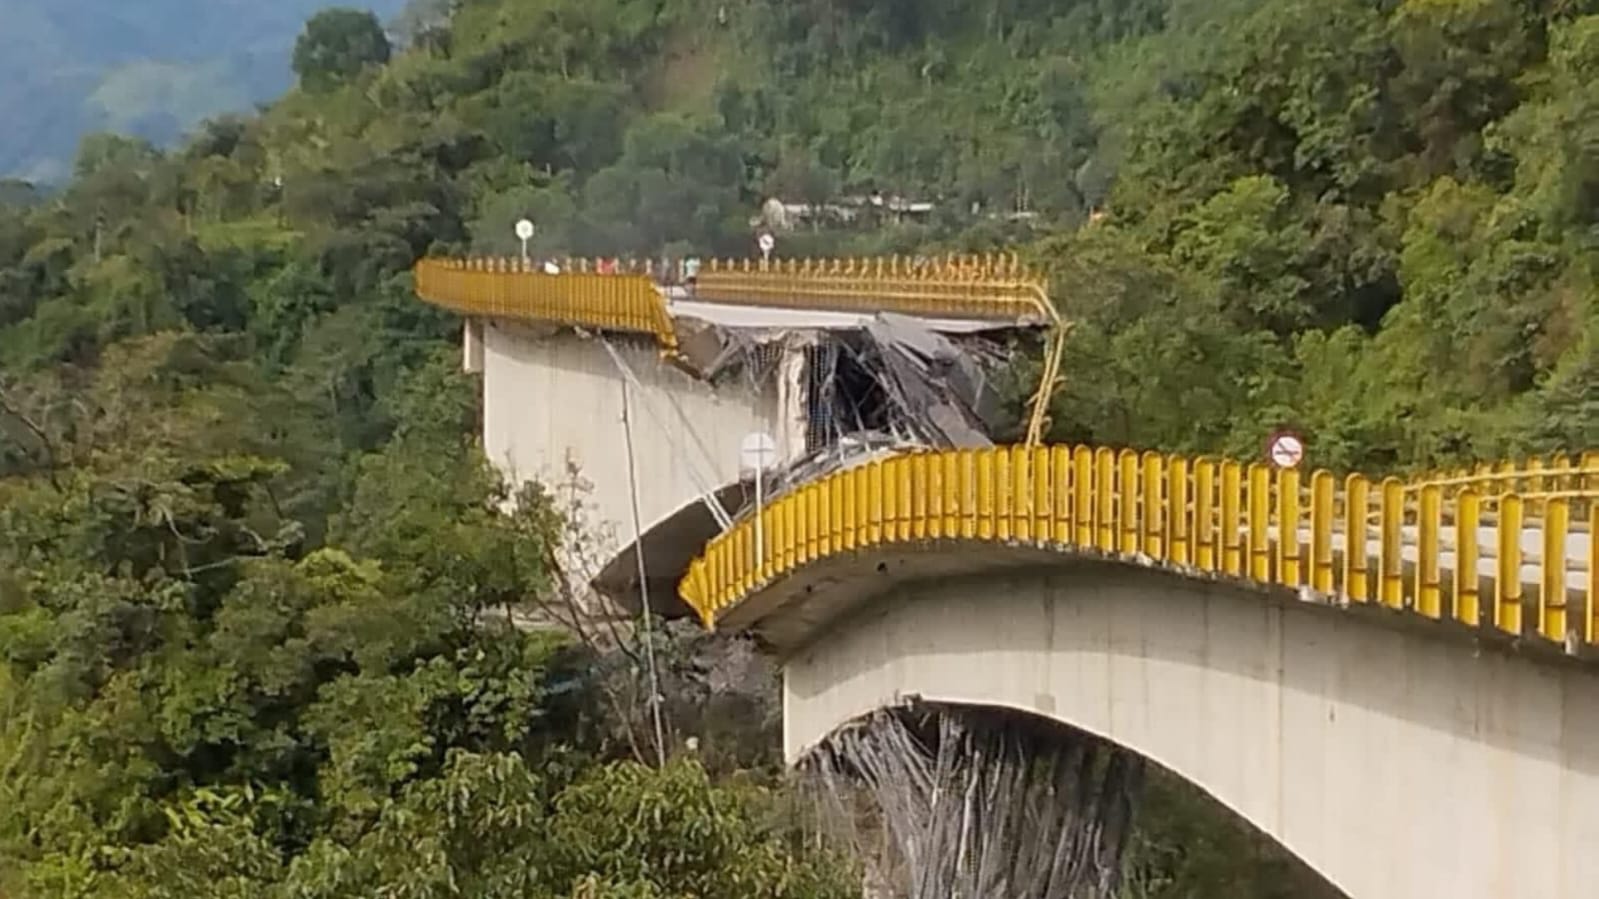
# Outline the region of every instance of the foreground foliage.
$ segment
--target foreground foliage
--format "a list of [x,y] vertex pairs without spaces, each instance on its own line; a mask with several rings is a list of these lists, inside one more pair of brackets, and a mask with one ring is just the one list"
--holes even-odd
[[[112,436],[50,440],[82,461],[43,479],[0,481],[0,770],[0,892],[20,896],[595,896],[843,896],[834,866],[806,861],[765,818],[774,802],[755,786],[715,785],[692,758],[658,769],[610,759],[588,651],[548,632],[524,632],[486,613],[546,590],[539,543],[520,514],[501,514],[499,484],[467,442],[453,399],[470,396],[446,360],[416,369],[399,392],[409,423],[387,446],[355,464],[350,496],[317,549],[285,508],[316,473],[256,453],[260,414],[288,401],[263,384],[249,397],[228,390],[226,368],[204,338],[161,336],[122,344],[106,361],[124,377],[87,392],[88,425],[138,409]],[[225,398],[243,423],[210,413]]]

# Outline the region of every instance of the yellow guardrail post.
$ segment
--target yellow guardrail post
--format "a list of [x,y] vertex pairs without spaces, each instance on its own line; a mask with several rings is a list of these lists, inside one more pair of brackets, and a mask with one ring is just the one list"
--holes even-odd
[[825,495],[824,485],[813,482],[802,488],[804,524],[804,545],[800,563],[809,563],[820,558],[821,538],[824,520],[822,503]]
[[802,520],[798,494],[791,494],[779,500],[777,504],[781,511],[778,522],[778,536],[781,541],[778,557],[779,563],[785,572],[796,568],[803,543],[803,535],[800,529]]
[[1497,512],[1497,573],[1495,581],[1496,600],[1495,609],[1495,625],[1501,630],[1519,637],[1523,631],[1522,586],[1521,578],[1522,556],[1521,540],[1523,529],[1522,500],[1511,493],[1499,497]]
[[1115,508],[1116,472],[1115,453],[1107,448],[1100,448],[1095,453],[1094,489],[1096,498],[1094,510],[1095,541],[1093,545],[1102,552],[1115,553],[1117,544]]
[[1194,491],[1193,536],[1195,548],[1195,566],[1202,570],[1212,572],[1218,570],[1220,560],[1217,548],[1217,524],[1215,518],[1216,460],[1206,457],[1202,457],[1195,462],[1194,477]]
[[1565,561],[1567,539],[1569,528],[1569,507],[1566,499],[1557,498],[1545,501],[1543,510],[1541,571],[1539,600],[1540,612],[1539,631],[1547,639],[1557,642],[1564,642],[1568,629]]
[[1441,504],[1442,492],[1440,486],[1431,485],[1421,488],[1419,499],[1417,551],[1414,592],[1417,612],[1434,620],[1441,618],[1440,532],[1442,511]]
[[890,460],[888,473],[894,486],[895,507],[893,514],[894,525],[892,538],[896,541],[906,541],[912,538],[914,509],[912,458],[907,456],[897,456]]
[[1071,448],[1058,445],[1047,449],[1049,464],[1052,471],[1051,489],[1052,493],[1052,506],[1045,507],[1053,510],[1052,527],[1046,539],[1060,546],[1070,545],[1075,538],[1075,517],[1077,512],[1075,476]]
[[[1010,486],[1012,519],[1010,529],[1012,539],[1022,543],[1033,543],[1034,499],[1034,480],[1037,475],[1033,470],[1031,445],[1013,447],[1009,450]],[[1047,481],[1047,468],[1044,476],[1037,478],[1041,484]]]
[[1164,457],[1160,453],[1146,452],[1142,458],[1141,484],[1142,488],[1141,512],[1142,552],[1149,557],[1158,561],[1164,561],[1166,557],[1165,540],[1165,530],[1171,510],[1166,506],[1163,492],[1166,485]]
[[909,526],[904,535],[905,539],[919,540],[926,539],[929,534],[929,521],[937,516],[932,514],[930,501],[937,492],[930,489],[929,468],[926,462],[927,454],[917,454],[906,458],[907,482],[906,488],[910,493]]
[[1589,645],[1599,645],[1599,502],[1591,502],[1589,508],[1589,526],[1587,538],[1586,568],[1586,616],[1585,639]]
[[1453,612],[1456,619],[1475,628],[1481,624],[1479,578],[1480,561],[1479,538],[1481,523],[1479,498],[1475,490],[1467,489],[1457,494],[1455,516],[1455,551]]
[[1335,479],[1330,472],[1319,470],[1312,475],[1311,490],[1311,588],[1322,594],[1332,593],[1334,587],[1333,523],[1335,512]]
[[888,504],[885,495],[884,463],[878,459],[866,465],[865,489],[866,493],[866,526],[865,545],[874,546],[883,542],[886,518],[885,511]]
[[1006,449],[997,449],[992,451],[993,463],[992,475],[993,479],[993,537],[1004,544],[1014,539],[1014,523],[1015,501],[1013,486],[1013,473],[1011,469],[1011,453]]
[[1222,573],[1231,576],[1241,576],[1244,572],[1244,550],[1241,533],[1242,477],[1242,467],[1237,461],[1227,460],[1222,463],[1219,508],[1219,524],[1222,555]]
[[1095,457],[1093,451],[1087,447],[1080,446],[1072,449],[1072,491],[1073,538],[1078,547],[1089,548],[1094,547],[1095,524],[1094,499],[1096,495],[1095,482]]
[[979,498],[978,475],[978,457],[975,452],[967,450],[958,454],[959,464],[957,469],[958,483],[958,499],[960,536],[966,539],[975,539],[978,534]]
[[962,454],[956,453],[944,453],[939,456],[941,462],[939,466],[942,497],[941,536],[945,538],[953,538],[961,534],[960,513],[960,491],[962,487],[960,473]]
[[1192,503],[1189,462],[1181,457],[1172,457],[1167,464],[1168,470],[1166,540],[1170,559],[1175,565],[1186,566],[1192,564]]
[[1287,469],[1277,472],[1277,581],[1283,585],[1297,588],[1303,585],[1299,531],[1301,520],[1300,495],[1300,477],[1297,469]]
[[1139,551],[1138,503],[1140,499],[1138,484],[1140,467],[1138,453],[1130,449],[1123,449],[1118,455],[1118,473],[1116,485],[1116,507],[1118,542],[1109,549],[1122,554],[1131,555]]
[[1369,602],[1372,598],[1370,587],[1369,522],[1369,497],[1370,485],[1366,478],[1356,473],[1346,477],[1344,529],[1345,542],[1344,589],[1350,600],[1357,602]]
[[994,474],[995,452],[989,448],[976,452],[976,480],[975,489],[976,508],[975,537],[980,540],[991,540],[994,535]]
[[1381,485],[1379,574],[1380,572],[1379,597],[1383,605],[1396,610],[1404,607],[1403,585],[1402,532],[1404,513],[1404,496],[1402,483],[1396,478],[1386,478]]
[[1247,510],[1246,536],[1248,551],[1248,572],[1251,579],[1263,583],[1271,581],[1272,565],[1269,525],[1271,504],[1272,470],[1266,464],[1254,463],[1248,469]]

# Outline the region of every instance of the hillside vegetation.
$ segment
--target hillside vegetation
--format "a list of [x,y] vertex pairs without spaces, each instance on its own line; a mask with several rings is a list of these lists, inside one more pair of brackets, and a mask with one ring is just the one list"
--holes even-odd
[[[760,698],[737,698],[740,715],[712,713],[693,642],[661,638],[674,667],[673,745],[702,734],[702,755],[657,767],[630,715],[630,658],[480,623],[487,613],[550,595],[553,509],[534,489],[515,512],[471,441],[477,417],[471,386],[455,371],[457,322],[413,300],[407,269],[423,253],[508,252],[515,218],[536,219],[538,252],[748,255],[751,217],[768,196],[813,203],[873,191],[936,202],[928,221],[803,228],[781,238],[778,254],[1020,249],[1051,275],[1054,296],[1074,323],[1052,425],[1054,439],[1254,455],[1272,427],[1291,423],[1308,437],[1311,464],[1376,473],[1599,442],[1594,270],[1599,118],[1599,1],[1565,0],[465,0],[412,6],[406,50],[391,49],[366,16],[319,16],[295,55],[301,85],[258,115],[211,121],[178,151],[104,134],[84,141],[59,196],[0,184],[0,802],[0,893],[9,896],[834,896],[848,891],[845,868],[796,840],[764,773],[771,763]],[[1138,897],[1315,896],[1278,857],[1174,794],[1150,806],[1136,862]]]

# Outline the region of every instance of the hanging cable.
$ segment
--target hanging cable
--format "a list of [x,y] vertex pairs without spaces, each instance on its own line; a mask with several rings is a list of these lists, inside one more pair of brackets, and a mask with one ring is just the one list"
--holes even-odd
[[[716,485],[708,487],[694,465],[688,467],[690,480],[701,493],[701,499],[720,528],[724,531],[732,527],[732,517],[716,498]],[[631,368],[606,338],[600,334],[594,336],[606,350],[625,381],[639,388],[642,395],[645,391]],[[668,392],[667,397],[706,461],[712,459],[711,454],[700,439],[690,419]],[[646,408],[662,427],[662,433],[670,433],[647,403]],[[674,448],[687,463],[693,461],[674,444]],[[714,462],[712,462],[712,480],[715,480]]]
[[653,616],[650,603],[644,547],[642,541],[642,526],[634,445],[632,434],[628,384],[624,381],[620,386],[622,393],[622,418],[627,458],[635,553],[638,575],[649,694],[649,702],[658,764],[664,768],[666,761],[665,739],[660,707],[660,689],[653,637]]

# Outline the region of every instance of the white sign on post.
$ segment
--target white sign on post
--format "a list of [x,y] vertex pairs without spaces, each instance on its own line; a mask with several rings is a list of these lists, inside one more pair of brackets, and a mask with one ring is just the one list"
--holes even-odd
[[528,260],[528,241],[535,235],[535,225],[529,220],[524,218],[515,223],[515,234],[521,242],[521,255],[525,267]]
[[740,444],[740,463],[741,471],[759,473],[765,470],[775,462],[777,449],[774,440],[768,434],[761,432],[747,434]]
[[1267,453],[1269,461],[1279,469],[1290,469],[1298,467],[1303,459],[1305,446],[1302,439],[1292,432],[1280,431],[1272,436],[1268,443]]
[[753,472],[755,488],[756,511],[754,520],[755,530],[755,551],[757,568],[764,562],[764,538],[761,516],[764,504],[764,472],[775,463],[777,456],[776,444],[770,436],[762,432],[747,434],[740,444],[740,471]]
[[775,238],[770,232],[763,232],[758,238],[758,245],[762,253],[763,258],[763,262],[768,261],[770,254],[775,247]]

